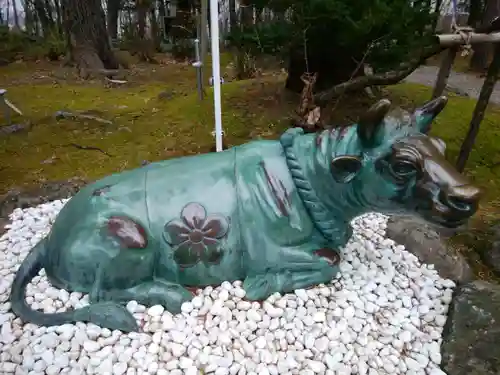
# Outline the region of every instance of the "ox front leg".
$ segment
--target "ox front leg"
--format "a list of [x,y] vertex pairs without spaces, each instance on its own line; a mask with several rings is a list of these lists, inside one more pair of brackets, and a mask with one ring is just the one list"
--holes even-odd
[[244,280],[243,287],[246,292],[246,298],[250,300],[264,300],[274,293],[278,292],[282,294],[292,292],[297,289],[305,289],[316,285],[329,283],[336,275],[339,271],[339,265],[340,258],[339,254],[334,250],[322,248],[316,251],[312,254],[298,253],[290,254],[288,259],[283,259],[283,267],[276,270],[269,269],[269,270],[250,275]]

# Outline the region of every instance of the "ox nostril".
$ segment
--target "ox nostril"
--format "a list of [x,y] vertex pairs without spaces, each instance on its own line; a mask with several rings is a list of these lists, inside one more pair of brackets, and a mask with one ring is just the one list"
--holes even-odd
[[448,188],[444,195],[444,201],[453,209],[461,212],[474,210],[477,206],[481,193],[480,189],[474,186],[470,185],[463,185],[461,186],[454,186]]

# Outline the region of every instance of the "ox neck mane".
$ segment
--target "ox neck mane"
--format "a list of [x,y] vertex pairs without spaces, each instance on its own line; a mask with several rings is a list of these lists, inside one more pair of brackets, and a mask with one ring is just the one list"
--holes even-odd
[[349,222],[363,211],[361,207],[354,207],[347,203],[353,200],[346,196],[352,189],[349,183],[343,184],[336,182],[332,176],[330,168],[332,146],[340,154],[344,154],[353,146],[350,135],[351,129],[344,133],[342,138],[336,138],[335,132],[326,131],[316,134],[301,135],[298,131],[285,133],[281,140],[289,169],[297,191],[313,222],[323,236],[337,246],[344,246],[353,232]]

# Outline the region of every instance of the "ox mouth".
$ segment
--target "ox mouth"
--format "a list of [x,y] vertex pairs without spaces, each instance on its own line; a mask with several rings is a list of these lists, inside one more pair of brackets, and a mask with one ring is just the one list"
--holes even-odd
[[441,218],[433,218],[432,222],[440,226],[450,229],[456,229],[463,226],[467,223],[468,219],[468,218],[457,219]]
[[440,227],[450,229],[457,229],[466,225],[469,220],[476,212],[478,207],[472,204],[464,208],[459,207],[459,209],[445,204],[437,197],[421,202],[416,206],[416,212],[428,222]]
[[447,215],[447,214],[435,209],[427,210],[419,212],[423,218],[430,223],[444,228],[451,229],[456,229],[460,227],[465,226],[472,214],[460,217]]

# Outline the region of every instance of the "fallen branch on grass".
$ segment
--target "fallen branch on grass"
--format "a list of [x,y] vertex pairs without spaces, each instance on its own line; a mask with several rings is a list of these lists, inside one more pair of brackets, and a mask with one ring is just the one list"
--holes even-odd
[[79,145],[75,143],[70,143],[62,146],[74,147],[78,149],[85,150],[91,150],[98,151],[109,157],[111,157],[112,156],[105,151],[97,147],[91,146],[85,146]]
[[55,118],[58,120],[62,118],[79,119],[91,120],[110,125],[114,124],[110,121],[93,115],[82,113],[77,113],[66,111],[57,111],[55,114]]
[[107,77],[105,77],[106,81],[110,82],[111,83],[120,84],[124,84],[128,82],[129,81],[123,80],[111,79]]
[[4,126],[0,126],[0,135],[6,135],[16,133],[22,131],[31,129],[32,124],[30,122],[26,121],[27,122],[13,124]]
[[6,98],[4,98],[4,101],[7,106],[8,106],[19,115],[22,116],[23,116],[23,113],[11,102]]
[[350,80],[318,93],[314,97],[316,102],[324,105],[329,101],[345,93],[356,91],[360,91],[371,86],[382,86],[396,84],[405,78],[429,58],[441,52],[446,49],[438,44],[436,44],[423,48],[422,52],[419,56],[401,64],[397,70],[366,76],[361,76]]

